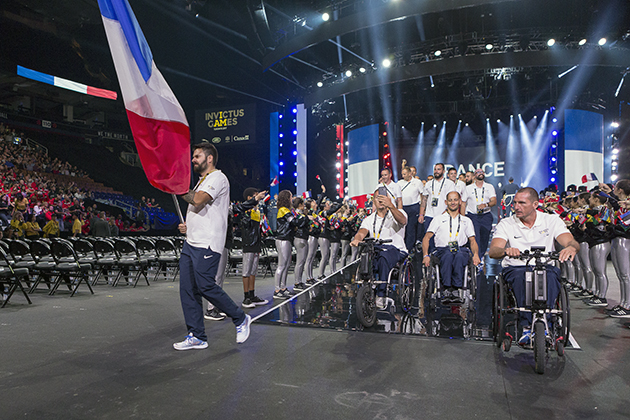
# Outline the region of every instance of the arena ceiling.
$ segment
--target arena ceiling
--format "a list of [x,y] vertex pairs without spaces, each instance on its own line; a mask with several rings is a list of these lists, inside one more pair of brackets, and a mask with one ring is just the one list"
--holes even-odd
[[[614,97],[620,81],[630,65],[630,6],[624,0],[442,0],[438,1],[396,0],[129,0],[152,49],[156,63],[191,117],[197,108],[252,102],[273,110],[303,100],[322,121],[345,122],[350,125],[393,118],[400,124],[412,126],[445,119],[494,117],[516,112],[538,112],[540,108],[563,102],[570,106],[595,109],[613,114],[618,112],[619,101],[630,101],[630,87],[626,85]],[[76,104],[88,114],[104,109],[124,115],[121,101],[94,99],[22,79],[15,75],[16,64],[104,89],[119,90],[96,0],[14,0],[2,2],[0,26],[0,103],[10,104],[24,94],[37,95],[40,106],[58,107],[60,103]],[[574,66],[578,66],[561,79],[557,76]],[[382,61],[389,58],[391,66],[385,69]],[[330,13],[328,22],[322,20],[323,12]],[[606,38],[606,44],[598,45],[600,38]],[[555,45],[546,44],[553,37]]]

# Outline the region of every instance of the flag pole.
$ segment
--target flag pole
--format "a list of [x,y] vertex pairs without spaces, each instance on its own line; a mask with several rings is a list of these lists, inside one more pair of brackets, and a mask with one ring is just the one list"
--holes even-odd
[[180,220],[180,223],[185,223],[185,221],[182,214],[179,203],[175,194],[172,194],[172,196],[175,206],[176,210]]

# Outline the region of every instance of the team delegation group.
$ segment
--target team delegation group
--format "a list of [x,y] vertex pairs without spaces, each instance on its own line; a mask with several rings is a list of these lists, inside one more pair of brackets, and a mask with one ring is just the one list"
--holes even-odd
[[[324,185],[317,199],[294,197],[288,189],[278,192],[276,227],[274,235],[278,256],[273,299],[286,299],[315,283],[314,261],[318,248],[321,254],[317,278],[323,279],[328,265],[332,272],[356,259],[359,242],[366,237],[389,240],[375,260],[376,275],[383,277],[399,261],[422,244],[423,262],[428,266],[432,252],[440,261],[444,296],[457,301],[463,280],[463,266],[471,259],[477,266],[486,253],[493,224],[491,208],[497,205],[497,196],[494,186],[487,183],[482,169],[457,176],[457,171],[440,163],[434,166],[433,176],[424,182],[416,178],[414,167],[407,167],[403,160],[402,179],[394,183],[390,169],[384,168],[367,209],[357,209],[348,203],[335,203],[327,198]],[[185,221],[178,229],[187,236],[180,258],[180,297],[188,332],[185,340],[174,344],[176,350],[201,349],[208,347],[203,319],[220,320],[230,316],[237,329],[237,343],[243,343],[249,336],[251,319],[222,289],[234,222],[239,226],[242,238],[244,298],[241,307],[250,308],[269,303],[255,294],[255,277],[265,232],[264,218],[259,203],[268,192],[247,188],[240,203],[230,205],[230,187],[226,176],[216,168],[218,154],[213,144],[201,143],[193,147],[193,170],[201,176],[196,186],[182,197],[189,205]],[[557,200],[539,206],[538,193],[530,188],[519,189],[511,180],[500,193],[512,198],[515,216],[504,219],[497,227],[490,252],[490,257],[514,256],[533,245],[542,245],[552,252],[555,240],[562,246],[561,259],[568,278],[585,297],[604,304],[608,281],[601,264],[612,247],[614,265],[622,285],[622,301],[610,314],[627,312],[630,317],[629,282],[630,233],[622,219],[630,190],[630,181],[620,181],[613,190],[609,185],[590,193],[564,197],[561,206]],[[294,246],[296,251],[293,292],[286,285]],[[377,306],[384,307],[387,298],[384,288],[377,290]],[[505,257],[503,265],[520,265],[517,259],[512,263]]]

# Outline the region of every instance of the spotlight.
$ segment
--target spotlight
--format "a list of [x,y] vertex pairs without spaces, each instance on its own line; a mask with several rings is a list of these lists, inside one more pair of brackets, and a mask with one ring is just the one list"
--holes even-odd
[[317,87],[321,87],[319,88],[323,87],[323,82],[319,81],[318,83],[317,81]]
[[616,181],[618,179],[618,175],[617,174],[613,174],[612,176],[611,174],[611,181]]
[[279,166],[283,166],[284,164],[283,160],[282,162],[281,160],[279,163]]
[[283,175],[284,173],[285,172],[281,171],[280,170],[279,175]]
[[322,16],[322,20],[324,21],[328,21],[330,19],[330,15],[327,13],[323,13]]
[[612,151],[613,154],[617,154],[619,153],[619,149],[617,148],[613,148]]
[[340,168],[341,167],[341,163],[339,162],[336,163],[336,168]]
[[434,54],[437,58],[438,57],[441,55],[441,50],[438,50],[434,52]]
[[551,160],[552,162],[556,162],[557,161],[556,157],[552,157]]
[[554,149],[557,148],[557,144],[555,143],[554,143],[550,146]]
[[552,168],[551,172],[554,176],[557,172],[557,170],[553,169]]
[[360,73],[366,73],[366,69],[363,67],[362,67],[359,69]]
[[556,41],[554,41],[556,40],[552,38],[547,41],[547,45],[550,47],[554,45]]
[[550,180],[552,183],[555,183],[556,179],[555,177],[551,177]]
[[619,123],[617,122],[612,122],[611,125],[611,127],[616,128],[620,127],[619,126]]
[[587,41],[586,38],[584,38],[580,40],[578,44],[581,46],[585,45]]
[[598,45],[602,46],[606,44],[607,40],[605,37],[603,37],[598,41]]
[[469,123],[466,123],[465,126],[469,126]]
[[293,108],[292,111],[294,114],[297,114],[297,108]]
[[297,135],[298,134],[297,130],[293,130],[293,135]]
[[497,119],[497,123],[500,123],[502,121],[499,119]]
[[283,114],[279,114],[279,119],[282,119],[283,118]]
[[387,58],[382,61],[382,63],[383,67],[388,68],[391,66],[391,61]]
[[293,155],[296,156],[297,156],[297,151],[293,151]]
[[493,44],[489,43],[488,44],[487,43],[485,47],[487,51],[492,50],[493,46]]
[[552,121],[554,123],[558,122],[557,121],[557,118],[553,118]]
[[557,136],[558,135],[558,131],[557,130],[553,130],[551,134],[554,136]]
[[350,77],[352,76],[352,72],[351,70],[347,70],[345,73],[346,77]]

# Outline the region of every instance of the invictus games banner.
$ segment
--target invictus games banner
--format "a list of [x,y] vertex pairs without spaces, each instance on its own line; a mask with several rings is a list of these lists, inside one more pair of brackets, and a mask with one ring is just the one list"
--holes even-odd
[[233,144],[246,144],[255,142],[256,128],[256,108],[255,104],[243,105],[201,110],[196,110],[195,128],[196,126],[195,135],[196,142],[201,142],[206,141],[216,145]]

